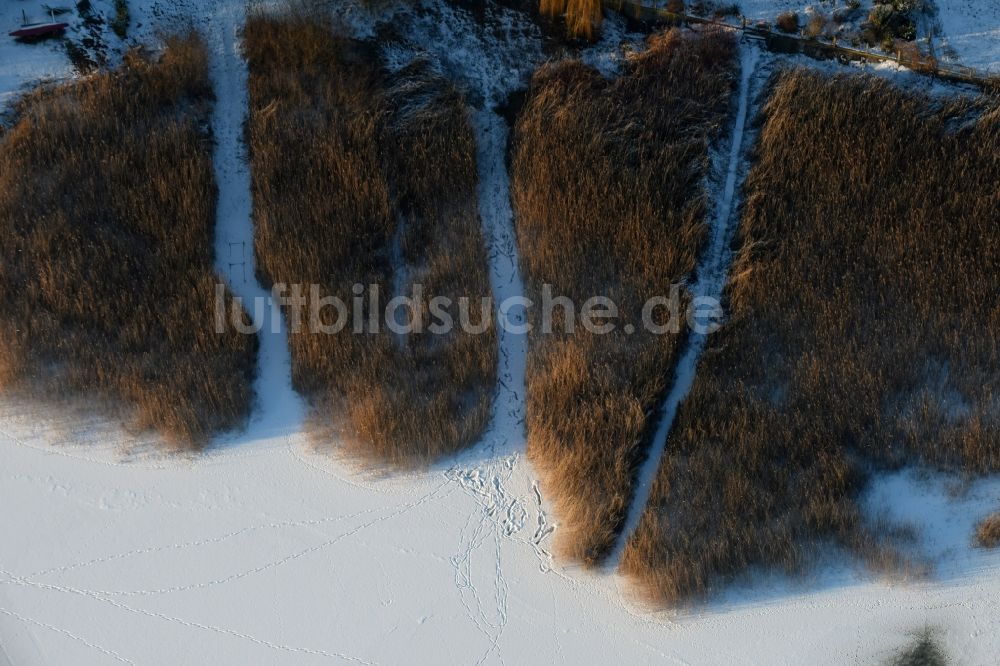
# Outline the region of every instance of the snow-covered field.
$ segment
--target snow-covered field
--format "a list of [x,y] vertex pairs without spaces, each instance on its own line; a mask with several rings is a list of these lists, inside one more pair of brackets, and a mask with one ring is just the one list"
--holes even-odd
[[[424,473],[383,478],[368,476],[312,451],[300,430],[303,409],[289,387],[287,354],[281,332],[265,335],[260,382],[261,410],[246,432],[229,435],[199,457],[162,457],[150,437],[138,438],[92,416],[0,399],[0,665],[63,664],[561,663],[816,664],[873,663],[888,655],[927,625],[935,628],[956,663],[993,664],[1000,653],[1000,556],[973,549],[968,541],[974,520],[1000,505],[1000,481],[983,481],[957,491],[957,480],[906,472],[877,481],[868,500],[873,512],[884,512],[919,527],[924,550],[937,559],[933,577],[890,585],[833,563],[806,581],[759,577],[698,608],[660,614],[637,606],[614,572],[593,574],[562,566],[548,553],[555,524],[523,452],[524,339],[502,338],[501,379],[493,422],[483,442],[472,451]],[[406,41],[393,45],[389,61],[424,49],[470,92],[479,139],[480,198],[495,291],[511,296],[520,291],[502,147],[508,127],[490,107],[519,85],[543,56],[531,25],[512,12],[495,11],[488,30],[435,0],[427,13],[401,13]],[[242,1],[132,0],[136,40],[151,40],[157,27],[192,20],[211,40],[217,101],[214,123],[220,196],[217,246],[220,268],[238,294],[253,296],[260,287],[227,270],[231,251],[249,259],[249,185],[238,132],[245,108],[245,67],[236,50]],[[72,75],[59,43],[15,45],[4,35],[0,40],[0,104],[34,80]],[[973,43],[968,56],[996,66],[1000,16],[989,0],[938,0],[944,26],[963,24],[993,35],[992,52]],[[42,3],[0,1],[0,22],[6,27]],[[358,30],[371,29],[362,10],[345,0],[336,6],[341,17]],[[613,38],[587,56],[613,73]],[[731,194],[728,146],[721,160],[720,195]]]
[[956,52],[962,64],[993,73],[1000,73],[1000,3],[993,0],[936,0],[940,11],[939,15],[947,45]]

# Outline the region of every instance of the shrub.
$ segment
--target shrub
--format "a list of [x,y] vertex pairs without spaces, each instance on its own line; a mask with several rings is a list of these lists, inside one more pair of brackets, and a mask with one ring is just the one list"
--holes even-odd
[[736,3],[730,3],[728,4],[722,4],[718,5],[713,13],[716,16],[724,17],[729,16],[739,17],[742,11],[740,5]]
[[115,0],[114,4],[115,14],[110,25],[117,36],[122,39],[126,38],[130,22],[130,12],[127,0]]
[[[595,294],[613,297],[623,321],[639,322],[642,305],[650,297],[670,294],[670,286],[692,275],[704,234],[705,196],[703,187],[709,141],[717,135],[728,108],[733,81],[734,43],[727,34],[695,35],[674,31],[652,38],[647,51],[635,57],[621,77],[611,82],[576,60],[546,65],[535,74],[523,112],[516,123],[512,153],[512,193],[522,265],[531,299],[538,303],[543,284],[579,304]],[[594,335],[578,327],[571,335],[559,324],[551,334],[541,333],[538,307],[529,340],[527,379],[528,455],[537,468],[560,519],[560,550],[575,560],[595,565],[608,553],[625,518],[633,484],[679,348],[679,336],[617,330],[609,335]]]
[[942,647],[929,630],[924,630],[917,636],[912,645],[902,651],[888,662],[889,666],[946,666],[948,660]]
[[894,49],[898,56],[900,63],[909,68],[918,72],[931,73],[936,71],[938,64],[937,59],[932,55],[922,53],[918,45],[914,42],[910,41],[897,40],[894,45]]
[[[366,45],[336,36],[324,19],[301,13],[284,16],[252,15],[246,24],[244,45],[249,65],[250,114],[248,132],[251,158],[257,264],[263,281],[322,286],[318,297],[334,296],[352,304],[354,284],[377,285],[384,299],[409,293],[411,283],[421,282],[427,296],[449,296],[456,304],[447,311],[458,322],[457,300],[466,295],[476,303],[488,296],[487,259],[478,217],[474,135],[460,94],[425,62],[417,62],[395,74],[386,73]],[[492,326],[483,336],[456,330],[444,336],[428,332],[429,313],[420,311],[425,330],[399,339],[386,329],[356,335],[349,326],[335,334],[314,333],[306,326],[290,334],[293,384],[312,405],[311,429],[324,447],[336,441],[344,452],[359,459],[411,468],[464,448],[478,440],[490,414],[497,370],[497,338]]]
[[738,16],[741,14],[741,7],[736,3],[720,3],[713,0],[693,0],[689,5],[689,13],[698,16],[706,16],[710,15],[715,17]]
[[976,541],[978,545],[984,548],[994,548],[1000,545],[1000,512],[995,512],[982,520],[978,525],[976,531]]
[[816,39],[820,37],[827,25],[827,18],[822,14],[816,12],[809,20],[804,31],[805,36],[812,39]]
[[894,40],[913,41],[916,37],[916,24],[910,14],[911,6],[904,4],[875,4],[869,13],[867,22],[863,27],[866,40],[872,45],[881,44],[884,50],[891,50]]
[[912,41],[916,39],[916,25],[914,21],[908,19],[900,22],[891,35],[894,37],[905,41]]
[[595,38],[603,22],[602,0],[540,0],[540,11],[543,15],[555,17],[564,16],[568,32],[571,36],[591,40]]
[[18,121],[0,145],[0,351],[0,385],[6,390],[22,390],[43,398],[69,396],[118,405],[136,426],[156,428],[177,444],[202,444],[215,432],[237,426],[250,412],[257,338],[215,331],[213,250],[216,195],[211,156],[211,139],[201,127],[207,126],[211,94],[204,43],[196,35],[169,39],[162,59],[154,64],[132,50],[119,71],[102,73],[74,83],[35,91],[17,106]]
[[668,0],[666,5],[666,9],[668,12],[679,13],[685,13],[685,4],[684,0]]
[[678,412],[649,504],[626,549],[621,568],[659,602],[674,602],[709,592],[756,566],[794,572],[833,542],[872,562],[892,558],[890,535],[869,524],[858,503],[870,470],[917,464],[970,473],[986,473],[1000,468],[1000,419],[994,399],[1000,389],[1000,364],[993,332],[1000,323],[1000,309],[992,295],[1000,291],[994,259],[1000,252],[1000,230],[994,222],[1000,201],[996,178],[1000,164],[1000,116],[995,101],[959,99],[942,102],[905,92],[876,77],[844,76],[828,78],[803,69],[781,76],[765,109],[755,164],[748,175],[738,244],[740,252],[726,291],[731,321],[708,342],[693,389]]
[[894,14],[893,6],[886,4],[875,4],[869,13],[867,21],[877,28],[882,29],[887,28]]
[[788,33],[797,33],[799,30],[799,17],[797,13],[793,11],[787,11],[778,15],[776,22],[776,26],[782,31]]

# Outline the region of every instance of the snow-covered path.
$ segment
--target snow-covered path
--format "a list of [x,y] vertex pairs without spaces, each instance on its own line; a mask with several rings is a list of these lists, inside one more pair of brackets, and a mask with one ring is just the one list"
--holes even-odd
[[510,438],[523,441],[525,413],[525,374],[527,351],[527,334],[522,329],[527,320],[524,302],[525,290],[520,274],[518,254],[512,211],[509,196],[509,179],[505,162],[508,131],[506,121],[491,109],[477,111],[474,121],[478,140],[477,161],[479,173],[478,198],[485,240],[488,248],[491,291],[497,308],[504,307],[498,314],[498,320],[506,323],[499,329],[500,359],[498,396],[490,432],[503,433]]
[[715,304],[720,303],[731,258],[729,245],[735,231],[738,178],[742,174],[746,147],[745,131],[750,111],[752,81],[760,55],[755,46],[740,44],[741,67],[736,114],[728,156],[722,167],[726,176],[715,205],[711,226],[708,246],[700,262],[697,281],[692,288],[692,304],[696,312],[707,315],[698,318],[676,367],[674,383],[661,410],[661,417],[646,460],[641,468],[629,513],[615,548],[608,560],[608,566],[617,568],[627,540],[637,527],[649,498],[665,448],[668,436],[678,409],[693,385],[699,360],[710,332],[709,328],[716,318]]
[[243,139],[243,124],[248,110],[247,69],[239,51],[238,33],[243,23],[243,11],[239,5],[223,5],[215,16],[212,27],[216,34],[211,41],[210,67],[216,95],[213,126],[216,143],[214,162],[219,193],[215,249],[217,268],[250,315],[260,333],[259,369],[255,387],[258,399],[249,431],[257,438],[272,439],[300,430],[304,411],[302,402],[291,386],[290,354],[285,326],[279,308],[268,304],[269,293],[256,281],[254,265],[252,208],[249,166]]
[[524,451],[525,371],[527,348],[526,334],[517,329],[527,321],[523,305],[516,300],[525,294],[519,268],[505,159],[507,129],[505,121],[489,108],[475,113],[474,122],[477,138],[478,194],[484,239],[488,248],[490,285],[496,308],[506,301],[514,306],[496,313],[498,324],[501,319],[510,324],[499,327],[499,357],[498,382],[491,419],[480,444],[462,456],[445,474],[479,504],[478,515],[472,515],[461,532],[458,553],[450,558],[455,570],[455,585],[463,605],[477,628],[489,642],[482,654],[470,655],[470,662],[479,664],[489,659],[500,659],[500,642],[508,623],[510,586],[505,573],[503,549],[507,540],[525,540],[520,534],[526,527],[530,511],[534,515],[536,531],[531,544],[537,556],[551,560],[540,544],[552,529],[547,525],[536,486],[532,485],[521,457]]

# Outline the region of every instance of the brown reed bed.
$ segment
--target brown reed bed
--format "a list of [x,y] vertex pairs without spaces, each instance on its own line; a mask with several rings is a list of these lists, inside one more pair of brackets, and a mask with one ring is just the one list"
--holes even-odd
[[154,62],[138,51],[129,52],[121,69],[30,93],[16,105],[17,122],[0,141],[0,364],[0,387],[46,400],[71,398],[105,406],[133,427],[156,429],[177,445],[202,445],[214,433],[239,425],[249,414],[256,363],[257,339],[230,332],[220,335],[215,330],[213,240],[217,193],[213,175],[211,137],[206,131],[212,98],[204,43],[196,34],[169,38],[162,56]]
[[522,265],[530,297],[539,304],[543,285],[552,285],[552,294],[567,296],[579,307],[591,296],[609,296],[617,304],[621,321],[613,334],[593,334],[578,326],[569,333],[557,309],[553,334],[541,333],[541,308],[533,308],[527,374],[528,454],[538,470],[560,520],[559,549],[569,558],[594,566],[609,552],[625,518],[634,483],[684,335],[656,335],[641,328],[631,335],[624,331],[624,321],[639,326],[642,306],[650,297],[670,295],[672,286],[692,277],[705,234],[706,198],[704,182],[709,166],[708,145],[724,128],[734,86],[734,43],[728,35],[684,33],[676,30],[651,38],[647,50],[630,61],[621,77],[611,81],[576,60],[545,65],[534,76],[525,106],[515,128],[512,161],[512,193]]
[[[410,295],[412,284],[421,283],[427,296],[448,296],[454,303],[445,310],[458,323],[458,298],[473,298],[473,320],[479,321],[479,299],[490,295],[485,247],[477,209],[475,139],[461,95],[426,62],[417,61],[395,74],[384,70],[376,53],[362,44],[338,36],[324,18],[307,13],[291,12],[281,15],[254,14],[247,22],[244,46],[250,69],[250,117],[248,126],[255,222],[255,251],[264,281],[320,286],[319,297],[333,296],[353,304],[354,284],[378,286],[383,306],[392,295]],[[407,467],[425,464],[475,443],[489,418],[497,373],[497,336],[491,324],[479,335],[456,326],[446,334],[430,332],[429,325],[437,321],[425,307],[415,314],[425,331],[400,338],[381,325],[375,333],[354,334],[353,323],[336,334],[318,334],[307,326],[290,334],[293,384],[312,404],[312,432],[324,446],[332,442],[357,460]],[[381,317],[368,306],[367,291],[363,318]],[[322,322],[333,325],[333,312],[327,311]]]
[[846,548],[876,569],[901,565],[890,535],[870,521],[858,504],[872,470],[918,465],[975,474],[1000,468],[1000,360],[995,332],[1000,324],[1000,276],[994,265],[1000,253],[1000,186],[1000,107],[984,99],[931,99],[872,76],[827,76],[801,68],[781,75],[765,108],[756,159],[746,184],[737,260],[727,292],[730,322],[709,340],[693,390],[678,412],[651,498],[637,530],[628,542],[621,567],[655,602],[671,604],[708,594],[754,567],[795,573],[832,547]]

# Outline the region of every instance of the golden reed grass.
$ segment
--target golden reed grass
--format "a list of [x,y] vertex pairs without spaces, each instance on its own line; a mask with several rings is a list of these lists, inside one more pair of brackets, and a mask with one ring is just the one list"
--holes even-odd
[[[390,75],[380,67],[377,55],[361,44],[337,36],[323,18],[300,11],[280,15],[254,15],[247,22],[244,45],[250,68],[250,115],[248,131],[252,170],[256,257],[264,281],[322,285],[321,293],[351,304],[353,284],[379,285],[384,304],[395,288],[408,295],[410,283],[421,282],[427,295],[478,298],[489,296],[486,253],[477,210],[475,140],[462,97],[423,61]],[[337,442],[347,454],[359,460],[406,467],[424,464],[475,443],[489,418],[497,373],[497,338],[493,327],[480,336],[456,329],[448,335],[410,333],[402,344],[382,325],[378,333],[357,335],[348,327],[335,335],[313,334],[306,327],[290,336],[293,385],[311,401],[313,430],[318,442]],[[456,307],[448,311],[458,322]],[[418,314],[427,323],[428,312]]]
[[658,603],[674,603],[709,593],[755,566],[796,572],[831,544],[847,548],[876,569],[901,564],[891,538],[869,520],[859,503],[871,471],[913,464],[972,473],[995,471],[1000,467],[1000,354],[997,346],[1000,238],[997,213],[1000,208],[1000,107],[983,99],[929,99],[872,76],[825,76],[806,69],[782,74],[766,106],[755,163],[746,182],[737,261],[727,291],[731,321],[709,341],[692,392],[679,410],[649,504],[620,566]]
[[255,337],[215,333],[213,241],[217,193],[213,175],[211,137],[206,130],[212,97],[204,44],[196,34],[169,39],[163,56],[155,63],[133,50],[118,71],[97,74],[80,81],[34,91],[16,105],[17,122],[0,142],[0,366],[0,386],[44,398],[73,397],[120,407],[133,426],[156,429],[178,444],[203,444],[212,434],[239,424],[250,411],[257,345]]
[[567,30],[570,36],[592,40],[596,37],[603,20],[602,0],[539,0],[539,10],[543,15],[553,17],[565,17]]
[[1000,511],[990,514],[978,523],[975,536],[977,545],[986,548],[995,548],[1000,545]]
[[[541,286],[551,283],[554,294],[569,296],[578,306],[593,295],[609,296],[617,303],[622,320],[639,324],[641,308],[649,297],[670,295],[671,285],[692,277],[705,236],[706,197],[703,182],[707,172],[709,143],[724,126],[734,84],[734,42],[728,35],[670,32],[651,39],[648,49],[629,63],[621,77],[610,81],[576,60],[546,65],[535,74],[526,104],[515,128],[512,161],[512,192],[521,258],[530,297],[539,303]],[[561,524],[559,550],[569,558],[593,565],[607,555],[625,518],[637,474],[684,335],[655,335],[642,329],[629,336],[621,327],[610,335],[594,335],[579,327],[571,335],[556,321],[554,334],[541,334],[538,308],[532,311],[535,332],[530,335],[527,380],[528,455],[539,470],[547,496],[552,498]]]

